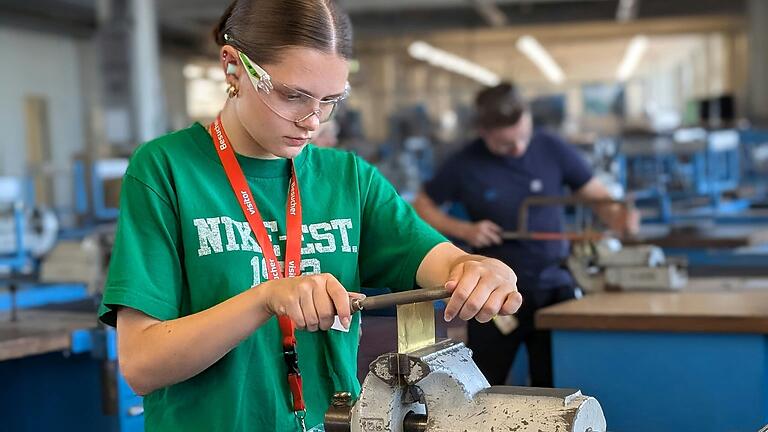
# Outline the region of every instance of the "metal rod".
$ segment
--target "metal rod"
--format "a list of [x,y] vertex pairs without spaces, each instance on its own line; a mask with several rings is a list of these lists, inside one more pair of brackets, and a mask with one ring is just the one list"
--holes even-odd
[[363,310],[379,309],[397,305],[416,303],[444,299],[450,297],[451,293],[442,288],[419,289],[389,294],[385,294],[358,299],[351,300],[351,313]]
[[515,231],[504,231],[501,236],[503,240],[558,240],[581,241],[594,241],[599,240],[605,237],[605,233],[593,232],[528,232],[522,233]]

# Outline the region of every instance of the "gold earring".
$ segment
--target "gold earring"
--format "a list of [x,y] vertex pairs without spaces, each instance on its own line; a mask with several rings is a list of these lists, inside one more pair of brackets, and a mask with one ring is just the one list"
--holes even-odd
[[233,98],[237,96],[239,92],[239,91],[238,87],[234,84],[229,84],[228,88],[227,89],[227,93],[229,97],[229,98]]

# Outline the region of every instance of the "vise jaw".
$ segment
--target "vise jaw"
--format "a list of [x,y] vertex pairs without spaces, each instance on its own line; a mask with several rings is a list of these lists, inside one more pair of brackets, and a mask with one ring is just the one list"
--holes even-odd
[[471,358],[472,353],[463,343],[445,340],[408,354],[389,353],[378,357],[370,366],[370,371],[363,383],[360,396],[354,404],[349,393],[337,395],[325,418],[325,432],[404,432],[483,431],[513,430],[519,432],[606,432],[606,422],[601,406],[596,399],[582,394],[579,390],[497,386],[491,387]]

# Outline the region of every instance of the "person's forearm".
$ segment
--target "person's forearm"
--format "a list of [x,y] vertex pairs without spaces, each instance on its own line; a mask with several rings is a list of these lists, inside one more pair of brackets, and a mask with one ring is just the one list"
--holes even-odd
[[423,287],[431,287],[442,286],[451,293],[444,314],[445,321],[450,321],[456,317],[466,320],[476,317],[479,322],[487,322],[500,312],[508,316],[518,310],[522,301],[516,286],[517,279],[512,269],[498,260],[478,255],[470,255],[446,242],[438,245],[428,252],[422,261],[417,271],[416,278],[418,284]]
[[417,196],[413,204],[414,208],[420,217],[441,233],[447,236],[460,239],[464,239],[466,235],[467,230],[471,228],[471,224],[465,221],[450,216],[446,214],[424,193],[420,192]]
[[417,284],[424,288],[431,288],[445,285],[448,279],[451,268],[459,264],[470,261],[475,261],[484,262],[494,266],[511,278],[514,278],[514,272],[507,266],[498,260],[480,255],[469,254],[450,243],[446,242],[436,246],[426,255],[418,269],[417,274]]
[[121,370],[134,391],[142,395],[149,393],[157,389],[189,379],[211,366],[267,321],[271,316],[263,306],[264,302],[257,288],[252,288],[228,300],[201,312],[169,321],[157,321],[144,316],[151,324],[138,329],[136,325],[125,325],[125,329],[132,329],[127,333],[121,332],[121,324],[131,320],[143,319],[137,317],[140,312],[122,309],[119,313],[127,312],[132,315],[118,316],[118,335]]

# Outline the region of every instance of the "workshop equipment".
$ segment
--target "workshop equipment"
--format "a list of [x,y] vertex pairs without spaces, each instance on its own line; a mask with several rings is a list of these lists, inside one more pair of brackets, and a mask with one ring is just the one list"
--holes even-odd
[[685,261],[666,259],[662,249],[652,245],[643,245],[624,247],[619,240],[594,229],[590,218],[578,211],[577,226],[583,231],[556,233],[529,232],[527,228],[529,208],[533,206],[569,205],[577,206],[577,210],[584,206],[617,205],[623,206],[627,212],[632,211],[634,204],[630,201],[606,199],[598,200],[585,200],[576,196],[560,197],[534,196],[525,200],[519,210],[518,221],[519,231],[503,234],[504,239],[559,240],[572,240],[571,253],[566,261],[567,266],[581,288],[588,292],[604,291],[608,289],[633,290],[670,290],[683,288],[687,281],[687,267]]
[[8,287],[0,290],[0,311],[10,310],[9,320],[13,321],[17,319],[18,309],[42,306],[49,304],[80,300],[88,296],[82,281],[74,278],[66,279],[53,278],[41,279],[40,274],[45,262],[42,258],[48,258],[57,243],[59,231],[59,223],[56,214],[51,210],[33,205],[25,186],[26,182],[24,178],[14,177],[0,177],[0,287]]
[[571,432],[606,432],[606,421],[601,407],[596,399],[583,395],[577,390],[495,386],[491,387],[471,358],[471,351],[461,342],[446,340],[408,354],[389,353],[381,356],[370,365],[370,372],[363,383],[360,397],[353,402],[349,393],[337,394],[325,417],[324,430],[328,432],[355,431],[427,432],[432,431],[478,431],[512,430],[520,432],[556,431]]
[[753,207],[765,208],[768,203],[768,130],[762,129],[743,129],[739,131],[741,146],[741,156],[744,163],[742,165],[742,176],[743,180],[740,185],[742,189],[747,189],[749,197]]
[[24,179],[19,177],[0,177],[0,274],[17,273],[28,273],[32,271],[33,261],[45,255],[55,244],[59,226],[57,217],[52,211],[41,207],[33,206],[29,201]]
[[58,219],[53,211],[39,207],[30,208],[18,202],[11,205],[3,206],[0,202],[0,256],[11,256],[20,253],[27,254],[31,258],[40,258],[53,248],[56,242],[59,225]]
[[358,298],[353,299],[350,304],[352,314],[358,311],[367,310],[380,309],[398,305],[403,305],[411,303],[418,303],[427,301],[431,301],[449,298],[451,294],[444,288],[439,288],[419,289],[367,297],[362,299]]
[[595,243],[589,242],[574,244],[570,255],[567,260],[567,266],[581,288],[587,292],[597,292],[609,290],[677,290],[685,287],[688,280],[687,265],[683,259],[667,259],[662,249],[652,245],[623,246],[617,239],[606,239]]
[[[515,231],[504,231],[501,236],[503,240],[527,240],[550,241],[592,242],[604,239],[608,236],[606,232],[595,230],[593,226],[593,219],[590,211],[585,211],[584,207],[589,206],[593,210],[601,206],[616,205],[623,207],[628,212],[633,210],[633,203],[628,200],[602,199],[586,199],[575,196],[530,196],[523,201],[519,208],[517,222],[519,228]],[[561,206],[569,205],[574,207],[576,211],[574,224],[577,231],[549,232],[535,232],[529,231],[528,224],[530,208],[540,206]]]
[[[521,432],[555,431],[572,432],[606,432],[606,422],[601,406],[595,398],[582,395],[579,390],[496,386],[491,387],[472,359],[472,353],[463,343],[450,340],[445,340],[414,351],[382,354],[372,363],[362,386],[360,397],[355,401],[349,393],[336,393],[325,417],[324,425],[316,427],[312,431],[345,432],[389,431],[394,432],[476,431],[513,430]],[[442,287],[407,291],[352,300],[352,312],[394,306],[403,307],[414,301],[429,305],[428,301],[446,298],[451,294]]]
[[[35,282],[40,260],[55,244],[58,232],[58,219],[52,211],[34,206],[29,202],[30,198],[26,179],[19,177],[0,177],[0,287],[7,287],[7,290],[0,290],[0,310],[10,310],[9,320],[14,321],[18,318],[17,309],[46,302],[49,298],[53,301],[61,300],[61,294],[66,291],[64,298],[68,300],[74,291],[76,296],[81,294],[81,287],[44,286],[39,290],[24,290]],[[55,293],[51,296],[46,295],[49,288]]]
[[746,198],[742,196],[744,187],[764,189],[765,182],[755,178],[755,165],[749,162],[752,158],[759,157],[759,153],[751,153],[744,147],[750,144],[741,142],[743,134],[731,129],[707,130],[700,128],[682,128],[669,134],[625,136],[621,145],[621,151],[627,159],[627,189],[632,190],[640,206],[653,212],[645,212],[643,221],[667,224],[695,220],[713,220],[730,223],[739,222],[765,222],[765,216],[750,210],[751,201],[760,199],[761,192],[757,189],[757,196]]
[[[124,432],[144,430],[141,399],[132,392],[118,371],[116,335],[114,329],[103,329],[98,324],[96,311],[100,298],[86,288],[86,284],[101,268],[101,261],[94,258],[101,248],[94,244],[94,237],[59,242],[59,227],[54,213],[34,206],[33,201],[25,191],[23,179],[0,177],[0,295],[0,380],[4,388],[0,395],[0,416],[3,420],[1,430],[18,431],[56,430],[61,431],[105,431]],[[39,407],[43,407],[44,415],[38,415]]]

